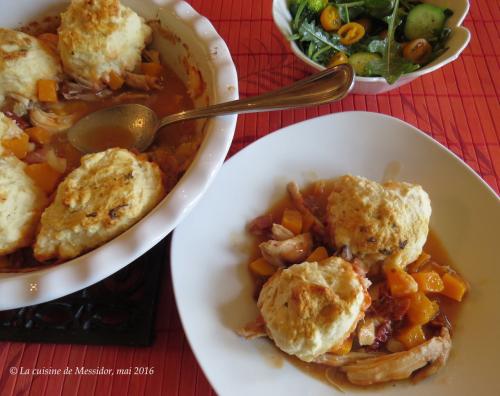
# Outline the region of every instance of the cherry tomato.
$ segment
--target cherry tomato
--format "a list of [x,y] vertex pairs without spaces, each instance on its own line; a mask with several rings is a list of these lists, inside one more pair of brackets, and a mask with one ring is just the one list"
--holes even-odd
[[335,31],[339,29],[342,23],[338,9],[334,5],[329,5],[321,11],[320,20],[322,26],[324,30],[329,31]]
[[359,41],[365,35],[365,31],[364,27],[360,24],[355,22],[351,22],[342,26],[338,31],[340,38],[340,42],[345,45],[350,45],[355,43]]
[[432,52],[432,47],[426,39],[421,38],[419,39],[415,39],[404,45],[403,50],[403,57],[406,59],[411,61],[416,64],[422,64],[427,62]]
[[341,52],[338,52],[334,55],[333,55],[329,62],[328,67],[333,67],[341,64],[345,64],[348,63],[348,57],[345,53]]

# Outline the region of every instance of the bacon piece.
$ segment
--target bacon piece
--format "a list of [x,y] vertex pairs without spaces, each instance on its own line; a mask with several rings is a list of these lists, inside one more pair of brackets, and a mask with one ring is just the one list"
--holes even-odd
[[250,233],[257,236],[264,236],[269,234],[271,230],[273,223],[273,217],[271,214],[268,214],[257,217],[248,224],[247,228]]

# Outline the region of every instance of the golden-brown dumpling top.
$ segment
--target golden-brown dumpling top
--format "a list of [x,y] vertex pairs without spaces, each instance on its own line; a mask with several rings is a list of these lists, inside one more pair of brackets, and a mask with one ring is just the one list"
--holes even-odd
[[144,159],[125,149],[113,148],[105,151],[86,155],[81,159],[81,165],[70,173],[58,187],[54,201],[43,213],[39,230],[34,247],[34,255],[40,262],[52,259],[65,260],[70,259],[99,246],[125,231],[147,214],[163,197],[165,192],[162,182],[162,173],[157,165]]
[[59,61],[56,55],[36,38],[22,32],[13,30],[0,28],[0,108],[4,103],[5,99],[8,97],[14,98],[16,101],[26,103],[32,100],[37,100],[37,81],[43,79],[54,80],[58,80],[61,73],[61,69]]
[[403,267],[417,259],[421,252],[427,238],[431,213],[431,206],[429,196],[421,186],[403,182],[388,182],[381,184],[362,177],[347,175],[334,180],[333,191],[329,197],[328,204],[329,225],[333,244],[338,248],[346,246],[368,266],[380,261],[392,265]]
[[274,274],[264,285],[258,299],[258,306],[265,323],[268,335],[280,349],[289,354],[297,356],[301,360],[309,362],[333,348],[338,346],[352,333],[371,301],[367,291],[367,279],[358,274],[350,263],[339,257],[332,257],[319,263],[309,262],[293,265]]
[[61,14],[61,25],[59,29],[59,50],[65,72],[77,80],[96,89],[102,88],[104,84],[109,81],[109,75],[113,71],[119,75],[135,69],[141,61],[141,53],[151,36],[151,28],[133,10],[120,4],[119,0],[72,0],[71,4],[67,10]]

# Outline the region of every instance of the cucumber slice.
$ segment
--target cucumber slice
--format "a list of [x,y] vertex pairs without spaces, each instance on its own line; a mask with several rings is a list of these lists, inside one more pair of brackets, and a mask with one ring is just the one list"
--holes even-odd
[[356,75],[361,76],[368,76],[370,75],[368,71],[367,65],[373,61],[380,60],[381,58],[380,54],[365,52],[359,52],[354,54],[349,57],[349,64],[355,69]]
[[412,9],[408,14],[404,30],[405,36],[410,40],[421,38],[430,39],[434,37],[438,37],[444,26],[446,15],[443,9],[429,4],[420,4]]

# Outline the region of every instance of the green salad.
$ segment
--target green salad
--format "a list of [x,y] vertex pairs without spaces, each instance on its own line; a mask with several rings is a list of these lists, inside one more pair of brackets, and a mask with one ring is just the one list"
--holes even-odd
[[321,65],[331,67],[339,64],[348,63],[352,65],[358,76],[382,76],[392,85],[401,75],[412,72],[429,63],[445,51],[450,29],[445,27],[446,19],[452,15],[452,11],[414,0],[289,0],[288,6],[292,15],[291,27],[293,32],[291,37],[308,58]]

